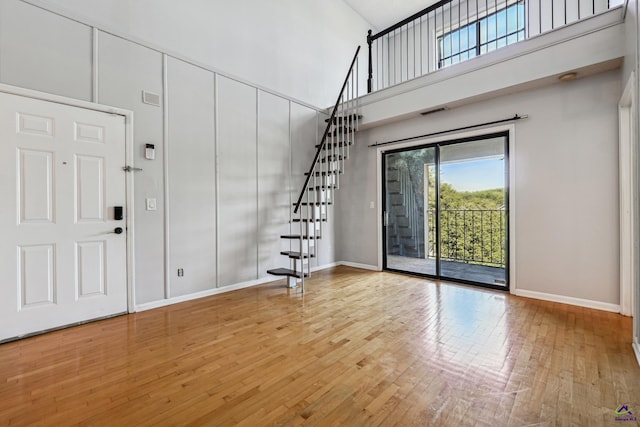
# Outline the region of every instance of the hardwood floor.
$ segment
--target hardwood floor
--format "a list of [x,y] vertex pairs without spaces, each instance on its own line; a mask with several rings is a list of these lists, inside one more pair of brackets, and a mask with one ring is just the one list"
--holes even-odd
[[615,408],[629,402],[640,418],[640,370],[631,347],[631,319],[611,313],[516,297],[504,293],[398,275],[341,267],[313,274],[307,283],[305,296],[284,287],[283,281],[63,330],[0,346],[0,425],[239,425],[248,426],[281,425],[391,426],[526,425],[638,425],[632,421],[615,421]]

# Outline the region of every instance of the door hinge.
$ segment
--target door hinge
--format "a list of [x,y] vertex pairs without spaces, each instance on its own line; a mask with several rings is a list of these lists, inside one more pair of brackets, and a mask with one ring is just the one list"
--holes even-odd
[[144,169],[130,166],[127,165],[122,168],[123,171],[128,172],[142,171]]

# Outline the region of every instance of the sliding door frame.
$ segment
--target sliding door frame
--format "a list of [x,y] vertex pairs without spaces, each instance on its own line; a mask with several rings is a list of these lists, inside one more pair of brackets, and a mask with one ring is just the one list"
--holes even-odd
[[[461,283],[516,293],[515,254],[515,165],[514,151],[515,133],[515,124],[510,124],[474,130],[462,133],[456,133],[383,147],[377,148],[378,202],[379,213],[378,218],[378,269],[384,270]],[[481,283],[446,277],[441,277],[440,264],[440,219],[437,215],[436,238],[436,249],[437,253],[436,266],[436,275],[407,272],[388,268],[386,264],[386,231],[384,227],[384,215],[386,208],[386,187],[384,169],[385,154],[422,148],[437,147],[501,136],[506,137],[505,152],[507,163],[505,170],[505,207],[507,211],[506,226],[507,233],[505,247],[505,267],[506,285],[504,286]],[[440,188],[440,180],[439,149],[435,149],[436,175],[436,206],[438,213],[440,206],[439,194]]]

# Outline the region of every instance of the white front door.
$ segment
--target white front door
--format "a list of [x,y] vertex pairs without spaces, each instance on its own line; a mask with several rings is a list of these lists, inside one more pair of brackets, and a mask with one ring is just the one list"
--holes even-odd
[[115,218],[116,206],[125,208],[125,125],[125,117],[0,92],[0,255],[0,341],[66,325],[126,312],[127,308],[126,257],[126,221]]

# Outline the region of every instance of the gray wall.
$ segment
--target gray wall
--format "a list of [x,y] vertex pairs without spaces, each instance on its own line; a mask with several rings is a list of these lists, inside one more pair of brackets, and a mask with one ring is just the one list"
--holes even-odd
[[337,218],[337,259],[377,266],[377,210],[369,208],[369,202],[377,200],[376,149],[366,148],[368,144],[423,134],[510,117],[517,113],[530,115],[529,119],[516,122],[514,149],[510,157],[515,163],[515,188],[511,189],[515,199],[516,219],[516,287],[520,289],[615,304],[619,303],[619,272],[617,104],[621,93],[620,70],[616,70],[562,84],[558,83],[544,88],[502,97],[426,116],[362,131],[339,195]]
[[[134,177],[135,282],[136,304],[152,303],[265,278],[267,268],[288,267],[288,260],[278,254],[284,244],[278,236],[289,229],[291,198],[300,190],[302,171],[309,167],[316,141],[319,112],[313,108],[114,35],[106,33],[18,0],[1,0],[0,5],[0,82],[132,110],[134,114],[134,165],[143,169]],[[160,95],[160,107],[142,103],[142,90]],[[156,160],[144,159],[145,143],[155,143]],[[334,262],[329,238],[322,263]],[[157,199],[157,211],[146,211],[146,198]],[[184,268],[184,277],[177,277],[177,268]]]

